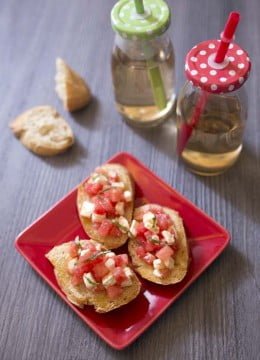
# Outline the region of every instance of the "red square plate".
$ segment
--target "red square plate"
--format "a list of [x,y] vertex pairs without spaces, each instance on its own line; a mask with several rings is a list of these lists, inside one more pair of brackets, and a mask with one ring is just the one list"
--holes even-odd
[[131,343],[149,327],[206,269],[221,253],[229,243],[229,234],[225,229],[155,175],[146,167],[131,155],[127,153],[119,153],[111,158],[108,162],[115,162],[126,166],[132,175],[136,186],[136,197],[145,199],[149,202],[153,202],[176,209],[183,218],[191,252],[191,261],[187,276],[182,282],[176,285],[162,286],[147,282],[142,280],[142,291],[135,300],[119,309],[106,314],[97,314],[92,307],[87,307],[83,310],[79,309],[68,301],[58,285],[54,276],[53,268],[44,255],[55,245],[72,240],[76,235],[85,236],[77,214],[76,205],[76,188],[72,191],[20,234],[16,240],[16,248],[29,263],[46,281],[56,292],[103,340],[116,349],[123,349]]

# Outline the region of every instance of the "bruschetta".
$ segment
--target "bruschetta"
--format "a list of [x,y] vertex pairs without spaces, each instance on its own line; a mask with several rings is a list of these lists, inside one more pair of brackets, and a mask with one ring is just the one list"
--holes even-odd
[[99,243],[93,240],[82,240],[78,237],[74,240],[54,247],[46,256],[54,267],[54,271],[58,284],[70,302],[83,309],[84,305],[93,305],[96,311],[102,313],[111,311],[124,305],[136,298],[140,291],[141,285],[136,275],[129,266],[128,261],[128,254],[123,254],[117,255],[113,252],[105,248]]
[[182,220],[175,210],[155,204],[147,204],[135,209],[133,219],[130,228],[130,239],[128,245],[129,253],[132,259],[135,271],[144,278],[152,282],[163,285],[175,284],[181,281],[185,276],[187,272],[189,261],[189,256],[188,245]]
[[80,220],[85,231],[89,237],[99,242],[109,249],[117,248],[121,246],[127,241],[128,237],[129,226],[132,219],[134,203],[134,186],[131,177],[126,168],[118,164],[105,164],[95,170],[87,180],[78,187],[77,198],[77,207]]

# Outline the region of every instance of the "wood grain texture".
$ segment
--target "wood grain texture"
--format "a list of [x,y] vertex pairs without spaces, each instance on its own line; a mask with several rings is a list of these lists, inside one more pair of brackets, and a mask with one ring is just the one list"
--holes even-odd
[[[226,174],[213,178],[201,178],[188,173],[175,154],[175,133],[172,120],[157,130],[143,131],[130,128],[124,123],[114,109],[110,72],[110,55],[113,39],[109,18],[110,10],[115,1],[65,0],[1,0],[0,23],[0,120],[0,305],[0,359],[5,360],[18,360],[53,359],[58,360],[165,359],[199,360],[203,359],[226,360],[259,360],[260,347],[259,291],[260,175],[260,89],[260,24],[259,20],[260,4],[258,0],[243,1],[173,0],[168,1],[173,11],[173,22],[170,31],[175,47],[177,62],[177,89],[184,83],[183,68],[184,56],[191,46],[200,41],[217,36],[230,10],[241,10],[242,21],[237,34],[237,41],[250,52],[253,62],[253,71],[246,86],[249,93],[249,115],[244,150],[237,164]],[[54,293],[14,250],[13,243],[17,234],[86,176],[96,166],[121,149],[129,152],[138,157],[160,176],[229,229],[232,237],[231,246],[189,290],[140,338],[132,346],[121,352],[113,351],[91,331]],[[13,136],[8,128],[8,124],[15,116],[28,108],[43,104],[48,104],[56,107],[71,125],[77,138],[77,144],[66,154],[50,159],[41,159],[27,151]],[[64,111],[54,91],[55,60],[57,56],[63,57],[67,62],[86,78],[95,96],[95,101],[86,109],[71,116]]]

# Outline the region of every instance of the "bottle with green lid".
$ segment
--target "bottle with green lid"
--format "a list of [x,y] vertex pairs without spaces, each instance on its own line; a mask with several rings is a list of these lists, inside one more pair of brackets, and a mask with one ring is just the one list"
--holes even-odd
[[175,99],[174,76],[175,61],[173,47],[167,31],[170,24],[170,20],[171,16],[169,6],[162,0],[120,0],[114,6],[111,13],[111,17],[112,27],[116,34],[112,57],[112,78],[113,82],[116,106],[118,112],[122,114],[130,124],[142,127],[148,127],[155,126],[161,123],[172,110]]

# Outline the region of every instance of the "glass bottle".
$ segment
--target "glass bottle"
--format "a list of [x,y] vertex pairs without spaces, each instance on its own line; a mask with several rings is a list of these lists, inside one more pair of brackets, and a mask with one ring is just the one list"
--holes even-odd
[[242,86],[249,74],[251,64],[246,52],[237,45],[233,43],[223,65],[214,64],[212,55],[218,44],[216,39],[198,44],[188,54],[186,60],[186,75],[188,79],[181,91],[178,98],[176,111],[177,115],[178,145],[178,150],[182,159],[192,172],[202,175],[216,175],[223,172],[235,163],[242,149],[243,137],[247,115],[247,98],[245,90]]
[[175,63],[173,46],[167,32],[170,22],[170,12],[168,7],[164,1],[160,0],[148,0],[144,3],[146,11],[142,14],[137,14],[133,1],[125,0],[116,4],[111,13],[112,25],[116,33],[111,62],[113,84],[116,107],[119,113],[125,117],[128,123],[141,127],[148,127],[155,126],[161,123],[171,111],[175,100],[174,73]]

